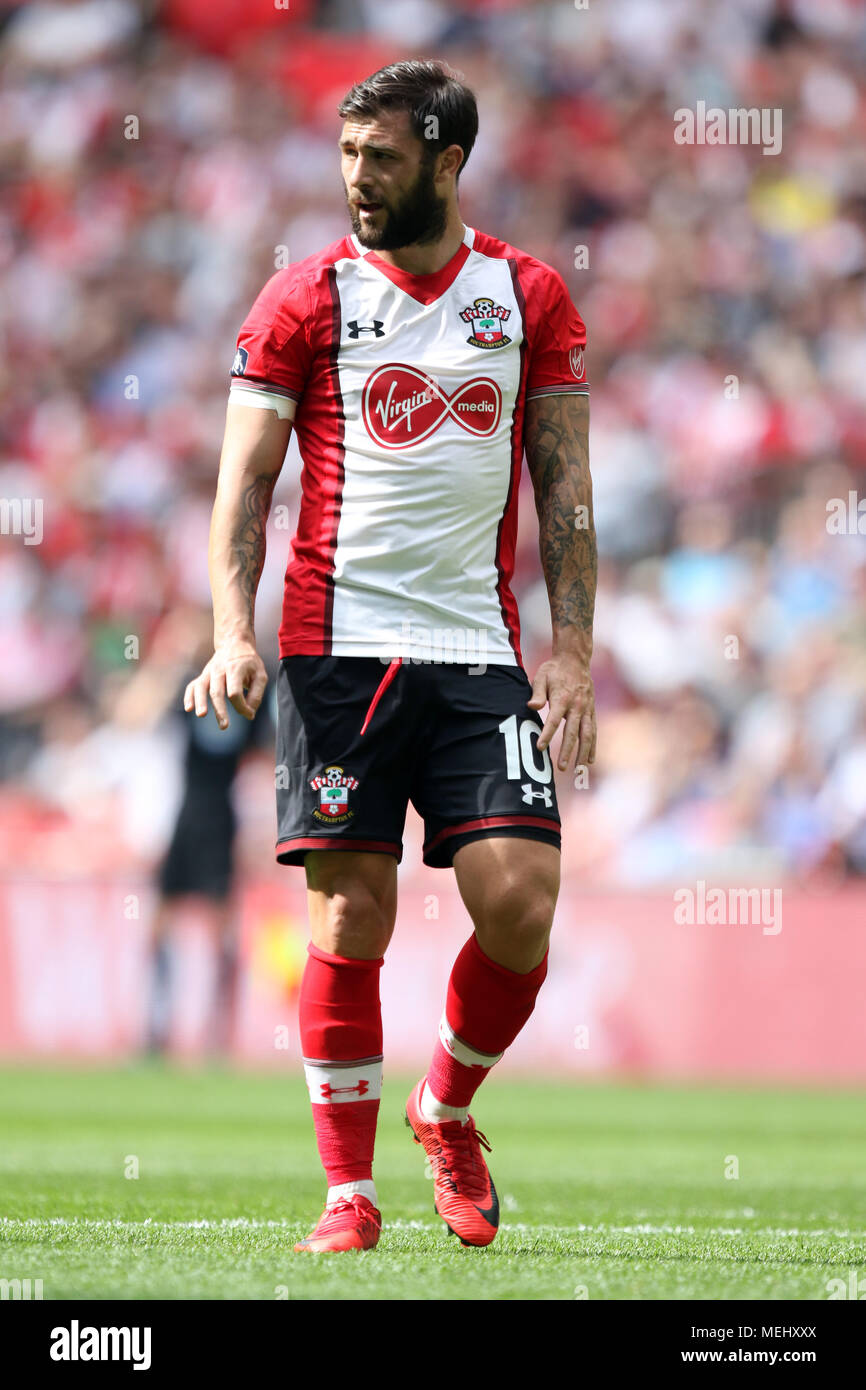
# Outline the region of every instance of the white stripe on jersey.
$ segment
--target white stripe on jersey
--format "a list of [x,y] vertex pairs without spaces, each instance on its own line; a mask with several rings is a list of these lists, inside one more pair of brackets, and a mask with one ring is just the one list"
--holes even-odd
[[[451,286],[430,304],[419,303],[363,257],[336,262],[336,281],[342,324],[381,325],[380,334],[361,332],[354,340],[343,331],[337,360],[345,418],[345,474],[335,556],[331,651],[343,655],[444,659],[517,664],[497,595],[497,538],[510,490],[512,470],[512,417],[520,382],[521,315],[507,262],[471,254]],[[482,350],[468,342],[473,327],[459,316],[478,297],[508,310],[506,345]]]

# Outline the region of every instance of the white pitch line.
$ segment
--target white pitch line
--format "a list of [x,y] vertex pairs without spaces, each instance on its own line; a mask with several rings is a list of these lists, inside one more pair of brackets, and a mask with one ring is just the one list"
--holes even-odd
[[[540,1235],[685,1235],[701,1237],[720,1236],[761,1236],[788,1238],[828,1236],[843,1239],[866,1238],[866,1231],[823,1228],[809,1229],[756,1227],[752,1228],[710,1227],[700,1229],[693,1226],[645,1223],[620,1226],[580,1224],[573,1226],[531,1225],[524,1223],[504,1223],[500,1228],[501,1232]],[[92,1229],[139,1230],[168,1230],[295,1229],[303,1223],[286,1220],[260,1220],[248,1218],[203,1219],[184,1221],[154,1221],[151,1217],[140,1221],[59,1217],[49,1218],[18,1218],[0,1217],[0,1227],[83,1227]],[[442,1223],[397,1219],[384,1222],[384,1230],[402,1230],[442,1231]]]

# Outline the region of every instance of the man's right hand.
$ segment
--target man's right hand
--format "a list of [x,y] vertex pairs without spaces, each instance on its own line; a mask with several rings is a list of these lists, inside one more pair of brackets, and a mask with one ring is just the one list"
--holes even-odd
[[198,677],[187,685],[184,694],[184,710],[202,717],[207,714],[209,696],[220,728],[224,731],[228,726],[227,701],[248,720],[253,719],[261,703],[268,678],[265,667],[252,642],[236,640],[220,644]]

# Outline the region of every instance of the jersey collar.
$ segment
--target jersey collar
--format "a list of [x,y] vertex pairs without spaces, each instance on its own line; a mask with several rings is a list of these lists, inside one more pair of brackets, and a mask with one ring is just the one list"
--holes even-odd
[[439,271],[429,274],[414,274],[400,269],[383,260],[376,252],[362,246],[356,235],[352,233],[350,238],[359,256],[363,258],[405,293],[422,304],[430,304],[446,292],[457,277],[466,261],[474,241],[475,230],[466,226],[462,243],[449,261]]

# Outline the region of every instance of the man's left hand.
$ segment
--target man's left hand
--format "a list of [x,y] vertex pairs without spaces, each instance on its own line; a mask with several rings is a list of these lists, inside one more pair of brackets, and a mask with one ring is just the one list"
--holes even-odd
[[561,771],[568,768],[577,748],[576,766],[584,766],[595,761],[597,733],[593,683],[585,659],[569,654],[558,654],[541,664],[532,683],[532,697],[527,703],[530,709],[540,710],[548,703],[548,713],[537,744],[539,751],[547,748],[563,719],[565,723],[558,765]]

